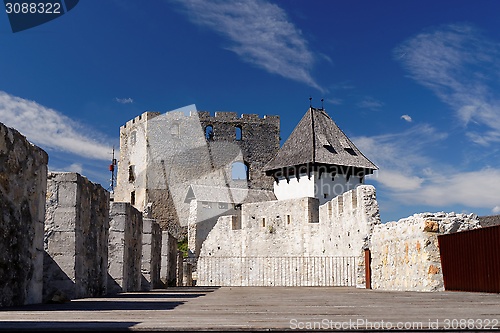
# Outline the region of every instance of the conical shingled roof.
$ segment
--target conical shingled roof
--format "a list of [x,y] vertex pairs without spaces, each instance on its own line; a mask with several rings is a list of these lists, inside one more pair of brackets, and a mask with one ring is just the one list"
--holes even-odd
[[290,136],[278,152],[276,156],[268,162],[264,169],[268,174],[273,171],[296,166],[305,165],[335,165],[367,169],[368,173],[372,173],[372,171],[378,169],[371,161],[367,159],[342,131],[323,109],[316,109],[311,107],[303,117]]

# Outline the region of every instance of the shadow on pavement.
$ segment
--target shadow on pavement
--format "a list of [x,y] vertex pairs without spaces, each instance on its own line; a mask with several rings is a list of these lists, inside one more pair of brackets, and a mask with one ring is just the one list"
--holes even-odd
[[34,332],[38,331],[61,332],[75,331],[82,332],[94,332],[98,331],[102,332],[109,331],[129,331],[130,328],[140,322],[104,322],[96,321],[92,322],[72,321],[63,322],[53,321],[2,321],[0,324],[0,332]]
[[[0,309],[0,312],[36,312],[65,311],[87,311],[92,312],[99,311],[122,310],[171,310],[180,305],[186,302],[174,301],[124,301],[104,300],[100,301],[90,300],[78,300],[60,304],[43,304],[27,305],[20,307],[13,307]],[[0,322],[0,325],[4,322]]]

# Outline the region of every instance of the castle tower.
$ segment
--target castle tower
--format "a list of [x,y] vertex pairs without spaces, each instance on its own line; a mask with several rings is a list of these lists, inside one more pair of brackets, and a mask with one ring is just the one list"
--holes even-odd
[[189,202],[185,202],[186,195],[191,185],[203,185],[216,187],[245,188],[263,190],[272,190],[272,179],[266,176],[262,170],[265,164],[275,155],[279,148],[279,117],[273,116],[243,115],[239,118],[235,112],[216,112],[214,117],[208,112],[197,112],[194,106],[189,115],[180,111],[173,111],[162,114],[155,112],[147,112],[128,122],[120,128],[120,158],[118,163],[117,184],[115,191],[115,201],[131,202],[138,210],[149,210],[162,227],[178,238],[185,235],[189,214]]
[[266,174],[274,178],[274,191],[278,200],[305,197],[316,197],[322,204],[343,193],[350,190],[363,183],[365,175],[373,173],[377,168],[371,161],[367,159],[340,129],[324,110],[311,107],[307,112],[274,158],[264,168]]

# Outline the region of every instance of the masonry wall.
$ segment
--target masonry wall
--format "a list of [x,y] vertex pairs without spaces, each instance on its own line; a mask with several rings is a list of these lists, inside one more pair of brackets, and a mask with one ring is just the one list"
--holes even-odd
[[358,263],[374,225],[380,223],[378,206],[373,186],[362,185],[319,207],[318,199],[306,198],[243,204],[240,220],[235,216],[221,216],[203,244],[198,262],[198,285],[349,285],[353,286],[364,283],[364,271],[358,273]]
[[44,300],[49,300],[55,292],[61,292],[70,299],[101,296],[106,294],[107,276],[109,217],[109,193],[99,185],[91,182],[86,178],[76,173],[48,173],[44,246],[46,254],[44,258],[44,285],[43,290]]
[[42,302],[43,256],[43,233],[45,210],[45,200],[48,156],[44,151],[28,142],[25,137],[15,130],[7,127],[0,123],[0,231],[3,239],[0,243],[0,307],[18,305],[38,303]]
[[141,290],[146,291],[161,287],[160,274],[161,260],[162,233],[159,225],[155,220],[147,218],[143,218],[142,250],[141,283]]
[[429,213],[416,214],[400,221],[377,225],[373,230],[370,247],[372,260],[371,267],[372,289],[408,291],[440,291],[444,290],[439,248],[437,235],[478,228],[479,222],[476,216],[472,214],[468,215],[442,212],[433,214]]
[[[260,118],[256,115],[243,115],[239,117],[233,112],[216,112],[214,117],[207,112],[193,112],[188,116],[181,112],[174,112],[163,114],[147,112],[124,125],[120,129],[120,160],[118,165],[117,186],[115,192],[115,200],[127,202],[135,201],[134,206],[142,211],[148,203],[152,204],[153,217],[158,221],[162,228],[178,238],[186,236],[189,212],[189,203],[184,202],[189,185],[197,184],[228,187],[240,187],[272,190],[272,179],[261,172],[262,168],[276,153],[279,148],[279,118],[275,116]],[[232,165],[235,161],[247,164],[249,176],[247,180],[232,179]],[[205,132],[208,125],[213,128],[213,137],[207,138]],[[236,138],[236,128],[241,129],[241,139]]]
[[142,213],[128,203],[113,202],[110,211],[109,240],[108,267],[108,293],[114,293],[141,290],[142,243],[143,223]]
[[234,205],[230,203],[202,202],[193,199],[190,204],[190,212],[188,230],[188,246],[190,253],[190,257],[198,257],[203,243],[221,215],[239,215],[240,211],[234,209]]

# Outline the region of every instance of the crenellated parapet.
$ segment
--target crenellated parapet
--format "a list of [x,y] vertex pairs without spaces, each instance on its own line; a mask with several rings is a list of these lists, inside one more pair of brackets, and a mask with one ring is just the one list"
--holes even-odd
[[127,121],[125,125],[121,126],[120,130],[124,129],[128,127],[132,127],[138,124],[142,123],[160,115],[162,113],[158,112],[147,111],[142,114],[128,121]]

